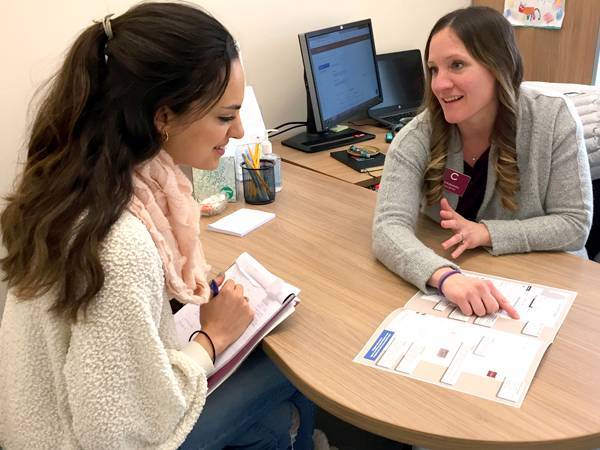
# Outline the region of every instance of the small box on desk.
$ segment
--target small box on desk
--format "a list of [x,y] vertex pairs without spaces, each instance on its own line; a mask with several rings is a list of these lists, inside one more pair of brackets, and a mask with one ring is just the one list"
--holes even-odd
[[202,170],[193,168],[192,172],[193,186],[193,197],[199,202],[207,198],[220,192],[224,192],[231,203],[237,200],[235,170],[235,156],[225,156],[220,159],[219,167],[213,171]]
[[357,157],[351,155],[345,150],[330,152],[330,156],[343,163],[355,170],[362,173],[369,171],[382,169],[385,161],[385,154],[380,153],[369,158]]

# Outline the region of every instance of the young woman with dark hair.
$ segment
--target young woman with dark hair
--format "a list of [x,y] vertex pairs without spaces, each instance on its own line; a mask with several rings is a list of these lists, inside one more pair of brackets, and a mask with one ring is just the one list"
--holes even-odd
[[[207,281],[208,269],[199,240],[199,210],[191,196],[191,185],[176,165],[183,164],[203,169],[216,169],[229,138],[244,135],[239,114],[244,92],[244,74],[234,39],[217,20],[196,7],[178,3],[144,3],[115,18],[108,17],[83,31],[74,44],[48,90],[33,123],[24,171],[1,216],[2,239],[8,253],[0,261],[9,289],[0,335],[0,446],[4,448],[186,448],[219,449],[229,446],[241,449],[274,448],[312,449],[313,406],[291,385],[259,349],[227,381],[207,399],[207,382],[215,357],[239,337],[254,317],[241,286],[227,280],[213,299]],[[169,299],[201,304],[201,331],[185,348],[178,348]]]
[[441,244],[441,250],[453,249],[451,255],[454,260],[469,249],[484,247],[494,255],[535,251],[571,251],[585,256],[584,245],[590,228],[592,203],[589,169],[580,122],[576,121],[574,109],[562,98],[549,96],[521,87],[523,72],[521,59],[510,23],[498,12],[488,7],[470,7],[451,12],[436,23],[429,36],[425,52],[425,61],[428,71],[424,110],[402,130],[392,143],[387,155],[374,221],[373,246],[376,256],[393,271],[425,292],[433,292],[437,289],[466,314],[485,315],[503,309],[513,318],[519,317],[511,304],[490,282],[462,275],[457,265],[421,243],[413,233],[420,210],[453,234]]

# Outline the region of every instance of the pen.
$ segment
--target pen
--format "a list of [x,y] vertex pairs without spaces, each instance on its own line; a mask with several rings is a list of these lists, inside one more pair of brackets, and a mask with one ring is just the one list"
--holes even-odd
[[212,279],[209,283],[209,285],[212,295],[213,298],[217,296],[219,293],[219,287],[214,279]]

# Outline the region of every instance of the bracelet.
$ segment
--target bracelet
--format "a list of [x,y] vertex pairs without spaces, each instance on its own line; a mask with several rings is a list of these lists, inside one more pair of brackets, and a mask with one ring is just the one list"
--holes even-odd
[[196,330],[190,335],[189,340],[190,341],[193,339],[196,334],[201,334],[205,336],[208,340],[212,349],[212,356],[211,358],[214,365],[216,358],[216,352],[214,344],[212,340],[208,334],[205,331],[201,330]]
[[438,284],[438,293],[441,295],[445,297],[445,296],[442,289],[443,287],[444,282],[451,276],[457,274],[462,274],[462,272],[458,269],[453,269],[453,270],[446,272],[441,276],[439,281]]

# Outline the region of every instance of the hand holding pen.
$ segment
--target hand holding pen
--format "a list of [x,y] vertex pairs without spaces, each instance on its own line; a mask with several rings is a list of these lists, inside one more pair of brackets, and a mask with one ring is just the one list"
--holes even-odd
[[[214,347],[214,357],[216,357],[234,342],[243,333],[254,318],[254,311],[244,296],[243,287],[232,280],[224,281],[224,275],[219,275],[209,283],[212,295],[209,302],[201,306],[200,320],[202,329],[210,338]],[[213,349],[202,344],[207,335],[200,334],[194,338],[209,351]]]

